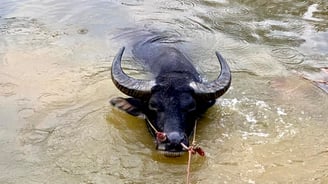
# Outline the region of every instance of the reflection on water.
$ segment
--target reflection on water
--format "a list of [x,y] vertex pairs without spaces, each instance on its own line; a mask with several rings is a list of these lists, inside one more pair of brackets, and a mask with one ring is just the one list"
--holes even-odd
[[[111,82],[109,68],[114,55],[120,46],[126,45],[143,30],[155,30],[179,37],[182,49],[188,52],[205,78],[211,79],[217,75],[219,65],[215,58],[214,51],[219,50],[229,63],[233,72],[233,82],[230,91],[217,101],[217,105],[210,109],[200,122],[197,139],[208,156],[204,158],[194,156],[192,162],[192,183],[328,183],[328,156],[327,115],[328,101],[327,97],[328,61],[328,23],[327,2],[322,0],[306,1],[231,0],[141,1],[110,0],[92,1],[46,1],[24,0],[8,1],[1,1],[0,13],[0,183],[164,183],[184,183],[187,157],[172,159],[157,154],[151,137],[147,132],[144,122],[112,108],[108,102],[110,98],[121,94]],[[126,55],[126,70],[132,76],[146,75],[140,67],[134,68],[131,58]]]

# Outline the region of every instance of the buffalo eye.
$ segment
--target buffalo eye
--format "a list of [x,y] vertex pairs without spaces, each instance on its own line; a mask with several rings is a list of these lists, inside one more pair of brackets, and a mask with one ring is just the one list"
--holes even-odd
[[157,100],[153,99],[152,98],[149,102],[148,107],[150,110],[157,111],[161,111],[163,108],[162,107]]
[[182,107],[182,110],[185,112],[190,112],[196,110],[196,104],[194,102],[187,104],[187,105]]
[[180,98],[182,99],[180,106],[181,110],[185,112],[190,112],[196,110],[196,104],[195,100],[190,96],[188,95],[184,95]]

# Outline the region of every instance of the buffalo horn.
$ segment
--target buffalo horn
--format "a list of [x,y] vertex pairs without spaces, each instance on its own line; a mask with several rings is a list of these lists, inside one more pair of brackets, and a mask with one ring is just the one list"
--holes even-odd
[[231,81],[231,74],[230,69],[227,63],[224,58],[223,58],[219,52],[216,52],[216,55],[220,63],[221,69],[221,70],[220,74],[216,80],[210,82],[206,82],[202,83],[194,82],[190,83],[190,86],[194,89],[196,96],[203,100],[214,100],[219,97],[223,95],[228,89],[230,87]]
[[120,91],[129,96],[131,96],[137,98],[149,98],[150,96],[151,89],[154,85],[155,83],[154,81],[137,79],[130,77],[122,71],[121,62],[122,56],[125,49],[125,47],[122,47],[117,54],[114,59],[112,64],[111,73],[112,80],[115,85]]

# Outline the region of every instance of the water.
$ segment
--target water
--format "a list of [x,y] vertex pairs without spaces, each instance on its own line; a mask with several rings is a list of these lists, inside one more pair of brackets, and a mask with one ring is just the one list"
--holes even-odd
[[[157,30],[180,36],[185,50],[189,50],[198,70],[209,80],[216,76],[219,66],[213,51],[219,50],[230,64],[233,74],[233,83],[228,93],[218,100],[216,105],[208,111],[200,123],[196,138],[206,153],[206,158],[192,157],[191,183],[328,183],[328,152],[327,115],[328,102],[326,85],[312,81],[327,81],[328,53],[328,23],[327,2],[322,0],[306,1],[289,0],[285,1],[211,0],[165,1],[135,0],[69,1],[3,0],[0,6],[0,183],[8,184],[61,183],[181,183],[185,182],[187,157],[175,158],[166,158],[156,153],[152,139],[148,134],[144,122],[112,108],[108,102],[110,98],[122,95],[111,82],[109,69],[114,55],[128,40],[129,36],[137,36],[140,30]],[[144,75],[144,71],[134,66],[126,54],[126,72],[136,77]]]

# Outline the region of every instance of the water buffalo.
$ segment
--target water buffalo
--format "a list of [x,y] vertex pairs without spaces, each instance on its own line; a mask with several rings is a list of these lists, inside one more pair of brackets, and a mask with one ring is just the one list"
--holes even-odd
[[180,144],[182,143],[189,147],[188,139],[192,132],[196,120],[210,107],[214,104],[216,99],[224,94],[230,86],[231,82],[231,74],[229,66],[221,55],[217,51],[216,54],[221,66],[221,70],[219,75],[214,81],[208,82],[202,82],[200,75],[192,64],[190,59],[179,49],[172,44],[165,42],[161,36],[155,36],[133,45],[132,52],[135,60],[141,61],[153,75],[153,79],[147,80],[133,78],[124,73],[121,67],[121,60],[125,47],[121,48],[114,59],[112,64],[111,73],[112,81],[120,91],[133,98],[126,98],[118,97],[111,99],[111,104],[132,115],[145,117],[155,128],[152,128],[147,124],[150,131],[155,138],[156,133],[154,129],[164,133],[165,138],[160,140],[156,138],[156,149],[168,156],[179,156],[187,150]]

